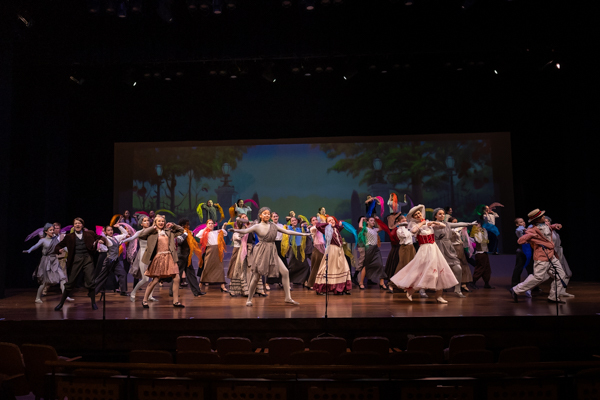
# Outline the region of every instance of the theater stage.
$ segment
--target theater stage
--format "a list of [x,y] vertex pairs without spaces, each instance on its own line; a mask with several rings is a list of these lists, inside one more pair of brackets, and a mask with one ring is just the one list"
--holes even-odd
[[559,318],[556,317],[556,305],[547,301],[549,282],[542,285],[543,292],[531,298],[522,296],[519,303],[514,304],[508,290],[514,255],[491,256],[494,289],[479,289],[467,294],[467,298],[457,298],[452,292],[444,293],[449,304],[437,304],[432,292],[427,300],[415,294],[411,303],[403,293],[390,294],[375,285],[368,285],[366,290],[353,289],[350,296],[329,296],[328,316],[325,320],[325,298],[298,285],[293,288],[292,297],[301,304],[297,306],[285,304],[283,290],[274,284],[267,298],[254,296],[254,307],[245,307],[246,299],[221,293],[218,285],[209,286],[206,296],[194,298],[188,288],[181,290],[185,309],[172,308],[168,284],[157,288],[154,295],[159,301],[150,303],[150,309],[142,309],[143,290],[139,292],[135,303],[117,293],[107,293],[103,320],[102,302],[98,311],[93,311],[83,290],[75,292],[75,303],[66,303],[62,311],[53,311],[60,297],[58,292],[50,292],[42,304],[34,303],[35,289],[9,291],[5,299],[0,300],[0,340],[16,343],[49,343],[64,352],[94,353],[101,352],[122,352],[133,349],[174,349],[176,337],[182,335],[200,335],[215,339],[222,336],[242,336],[250,338],[258,346],[265,345],[269,338],[279,336],[296,336],[308,340],[322,333],[329,333],[351,339],[362,336],[387,336],[395,347],[403,348],[410,335],[438,334],[448,338],[454,334],[482,333],[487,336],[490,349],[531,344],[551,348],[558,342],[568,341],[571,354],[599,347],[597,336],[600,331],[600,283],[572,281],[568,291],[576,296],[558,307]]

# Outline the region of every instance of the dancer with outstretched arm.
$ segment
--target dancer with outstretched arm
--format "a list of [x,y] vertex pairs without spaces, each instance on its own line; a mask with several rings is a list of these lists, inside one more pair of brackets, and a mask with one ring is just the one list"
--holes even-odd
[[254,225],[246,229],[234,229],[234,231],[242,234],[251,233],[256,233],[259,238],[259,243],[252,250],[252,262],[250,266],[252,273],[248,299],[245,306],[252,306],[252,298],[259,280],[263,276],[277,276],[278,273],[281,274],[285,296],[285,302],[296,305],[300,304],[291,298],[289,276],[289,272],[277,254],[277,250],[275,244],[275,240],[278,231],[290,235],[307,236],[311,233],[304,233],[287,230],[279,227],[273,223],[269,222],[271,218],[271,210],[267,207],[262,207],[259,211],[259,215],[260,223]]

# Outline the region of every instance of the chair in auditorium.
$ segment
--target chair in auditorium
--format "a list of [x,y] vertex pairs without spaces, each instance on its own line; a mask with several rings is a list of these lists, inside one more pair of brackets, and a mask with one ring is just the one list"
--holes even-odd
[[309,346],[309,350],[314,351],[325,351],[329,352],[333,360],[337,359],[339,356],[347,351],[347,344],[346,339],[338,337],[318,337],[311,340]]
[[331,357],[330,353],[325,351],[315,350],[311,350],[307,351],[301,351],[290,354],[289,365],[332,365],[334,360]]
[[241,337],[219,337],[216,342],[216,346],[217,352],[222,359],[230,352],[252,352],[252,345],[250,339],[245,338]]
[[577,392],[577,400],[598,400],[600,397],[600,368],[594,368],[580,371],[576,374],[573,379]]
[[125,379],[119,378],[113,378],[102,376],[81,376],[57,374],[55,377],[55,388],[56,398],[61,399],[66,398],[70,400],[86,400],[90,399],[99,400],[120,400],[126,398]]
[[264,353],[257,353],[253,352],[242,351],[240,352],[230,352],[226,354],[223,358],[223,363],[230,365],[272,365],[273,362],[269,355]]
[[177,364],[221,364],[222,361],[219,355],[215,352],[193,351],[177,351],[176,358]]
[[304,351],[305,347],[304,341],[300,338],[290,337],[278,337],[276,338],[271,338],[268,343],[268,355],[274,364],[289,364],[290,355],[295,352]]
[[433,363],[438,364],[444,362],[444,342],[442,336],[432,335],[430,336],[422,336],[414,337],[409,340],[407,344],[407,351],[421,351],[429,353],[431,355]]
[[444,355],[446,360],[450,360],[454,354],[465,351],[472,350],[485,350],[486,343],[484,335],[478,334],[467,334],[463,335],[456,335],[451,338],[449,344],[448,348],[444,349]]
[[374,352],[379,354],[384,357],[388,357],[390,346],[389,339],[385,337],[361,337],[354,339],[352,345],[352,352]]
[[403,351],[401,352],[394,352],[389,355],[389,361],[390,365],[410,365],[429,364],[433,364],[433,358],[429,352],[419,351]]
[[489,364],[494,362],[493,357],[493,352],[488,350],[469,350],[453,353],[449,361],[451,365],[452,364]]
[[524,347],[516,347],[504,349],[500,352],[498,363],[517,363],[540,362],[540,351],[538,347],[532,346],[526,346]]
[[199,336],[179,336],[176,341],[176,346],[177,352],[184,351],[211,352],[212,348],[210,339],[205,337]]
[[31,392],[26,376],[26,372],[21,352],[16,344],[0,342],[0,374],[6,376],[2,383],[4,388],[8,386],[15,396],[20,396],[27,395]]
[[350,352],[347,352],[339,356],[335,364],[338,365],[352,365],[356,366],[361,365],[387,365],[388,361],[387,356],[383,357],[380,353],[369,351],[354,351]]
[[[45,375],[52,372],[52,368],[46,365],[46,362],[51,361],[74,361],[80,359],[81,357],[68,358],[59,356],[54,348],[54,347],[46,345],[30,344],[22,344],[21,350],[25,364],[26,371],[31,390],[36,397],[37,398],[44,396],[46,388],[46,380]],[[60,372],[59,368],[56,372]]]

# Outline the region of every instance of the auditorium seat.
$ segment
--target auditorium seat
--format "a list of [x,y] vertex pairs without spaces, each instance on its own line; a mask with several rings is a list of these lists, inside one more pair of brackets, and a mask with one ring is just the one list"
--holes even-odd
[[10,384],[11,388],[16,396],[28,395],[30,391],[29,385],[26,377],[26,373],[22,354],[17,345],[10,343],[0,342],[0,369],[0,373],[6,377]]
[[493,352],[486,350],[467,350],[461,352],[453,353],[449,361],[451,365],[452,364],[488,364],[494,362],[493,357]]
[[223,363],[231,365],[272,365],[273,362],[269,355],[264,353],[247,352],[241,351],[243,352],[228,352],[223,358]]
[[430,353],[421,351],[406,351],[402,352],[394,352],[389,355],[389,363],[392,365],[431,364],[433,363],[433,359]]
[[498,363],[517,363],[540,362],[540,351],[538,347],[532,346],[527,346],[525,347],[516,347],[504,349],[500,352]]
[[374,352],[379,354],[384,357],[388,357],[390,345],[389,339],[384,337],[361,337],[354,339],[352,345],[352,352]]
[[331,365],[334,361],[329,353],[325,351],[315,350],[311,350],[307,351],[301,351],[290,354],[290,365]]
[[452,358],[453,354],[460,352],[471,350],[485,350],[486,344],[485,340],[485,336],[480,334],[466,334],[462,335],[456,335],[451,338],[449,343],[449,347],[444,350],[444,354],[446,361]]
[[380,354],[376,352],[366,351],[354,351],[350,352],[347,352],[339,356],[335,364],[338,365],[383,365],[387,364],[387,358],[385,358]]
[[130,363],[139,363],[162,364],[173,364],[173,359],[172,354],[166,351],[152,350],[132,350],[129,354],[129,359]]
[[241,337],[219,337],[216,342],[216,346],[217,352],[222,359],[230,352],[252,352],[252,345],[250,339],[245,338]]
[[200,336],[179,336],[176,341],[176,346],[177,352],[184,351],[189,351],[208,352],[212,351],[211,342],[208,338]]
[[431,335],[429,336],[420,336],[414,337],[409,340],[407,344],[407,351],[422,351],[431,354],[432,359],[434,363],[442,363],[444,359],[444,342],[442,336]]
[[176,356],[177,364],[221,364],[222,360],[216,352],[190,351],[178,351]]
[[318,337],[312,339],[309,345],[309,349],[312,351],[325,351],[329,352],[333,360],[337,359],[339,356],[347,351],[347,343],[344,338],[336,337]]
[[75,376],[73,375],[63,376],[59,374],[55,378],[55,388],[57,399],[83,399],[106,400],[120,400],[126,398],[124,389],[125,383],[125,379],[116,379],[104,377]]
[[579,371],[574,377],[574,382],[577,392],[577,400],[597,400],[600,396],[600,368],[595,368]]
[[278,337],[276,338],[271,338],[268,343],[268,355],[274,364],[289,364],[290,355],[295,352],[304,351],[305,347],[304,341],[300,338],[290,337]]

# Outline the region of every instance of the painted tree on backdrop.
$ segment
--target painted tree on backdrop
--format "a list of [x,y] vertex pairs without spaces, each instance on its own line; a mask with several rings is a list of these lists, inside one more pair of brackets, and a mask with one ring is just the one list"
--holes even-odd
[[[189,147],[185,148],[177,147],[139,149],[135,159],[135,179],[142,182],[142,188],[147,181],[152,187],[164,181],[165,187],[161,186],[168,201],[157,204],[156,208],[167,208],[174,211],[187,200],[187,210],[194,210],[196,198],[192,198],[192,188],[201,184],[202,179],[213,179],[222,175],[221,170],[223,163],[228,163],[233,171],[237,166],[237,162],[242,159],[249,146],[229,146],[225,147]],[[181,197],[179,204],[177,204],[177,177],[187,177],[187,190],[178,190]],[[156,169],[157,164],[162,166],[162,176],[158,176]],[[161,193],[157,193],[157,202],[161,197]]]
[[381,173],[385,180],[392,185],[407,185],[410,189],[413,201],[418,203],[423,201],[423,188],[437,189],[447,182],[449,177],[446,162],[447,157],[451,154],[455,161],[455,172],[459,180],[464,179],[476,181],[483,179],[481,170],[489,172],[491,161],[489,145],[486,141],[468,140],[470,141],[431,141],[360,143],[337,143],[316,145],[331,159],[344,155],[328,171],[344,172],[353,177],[357,177],[362,173],[361,184],[365,183],[369,185],[375,182],[376,177],[373,167],[373,159],[378,158],[382,160],[382,166]]

